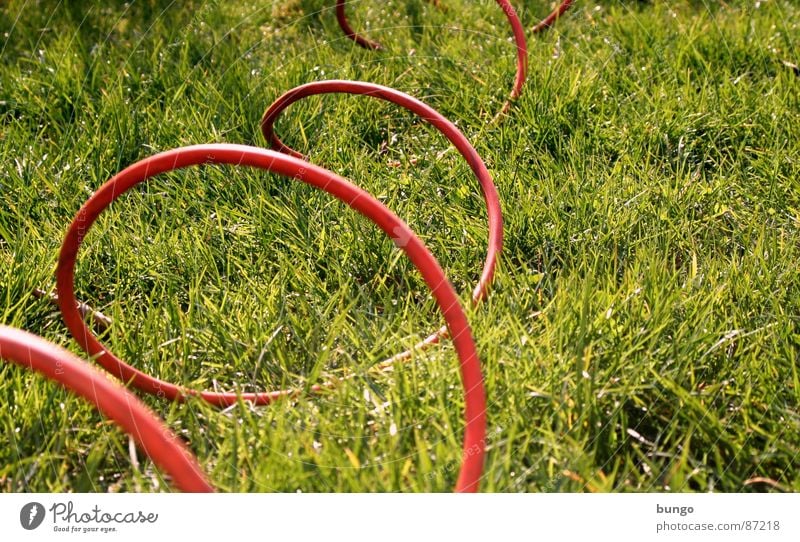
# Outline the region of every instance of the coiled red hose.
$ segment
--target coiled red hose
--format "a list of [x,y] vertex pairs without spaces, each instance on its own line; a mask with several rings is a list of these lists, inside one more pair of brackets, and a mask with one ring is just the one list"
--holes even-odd
[[24,331],[0,325],[0,358],[40,373],[88,401],[107,417],[113,420],[128,434],[132,436],[142,449],[162,470],[170,475],[173,483],[178,489],[188,492],[211,492],[213,488],[206,479],[194,456],[168,427],[134,395],[93,367],[67,351],[39,337]]
[[[508,99],[501,109],[501,114],[508,110],[511,102],[520,96],[527,74],[527,44],[523,26],[515,10],[508,0],[496,0],[497,4],[501,7],[511,26],[517,50],[517,65],[514,85]],[[363,47],[370,49],[382,49],[381,44],[364,37],[353,30],[349,23],[345,10],[346,0],[336,0],[336,14],[338,23],[347,36]]]
[[125,363],[102,345],[87,327],[81,316],[74,293],[74,268],[81,243],[98,216],[116,199],[135,186],[159,174],[199,164],[223,164],[254,167],[297,179],[328,192],[371,220],[394,240],[420,272],[444,316],[458,356],[465,397],[465,427],[463,443],[463,460],[455,490],[459,492],[477,491],[483,464],[486,419],[485,414],[486,402],[480,365],[470,327],[455,291],[436,260],[410,228],[373,196],[336,174],[292,156],[269,150],[240,145],[222,144],[210,144],[186,147],[160,153],[131,165],[108,181],[83,205],[69,228],[60,252],[57,270],[57,289],[60,308],[68,329],[79,344],[108,371],[138,389],[174,400],[182,400],[189,396],[199,396],[213,405],[224,406],[233,404],[240,399],[258,404],[268,403],[288,392],[256,393],[221,393],[191,390],[150,376]]
[[[480,278],[472,293],[472,302],[477,303],[484,299],[494,276],[498,256],[502,246],[503,221],[497,190],[485,165],[474,148],[456,126],[435,110],[422,102],[406,94],[391,88],[364,82],[334,80],[306,84],[289,91],[277,99],[265,112],[261,124],[265,139],[282,152],[298,158],[304,158],[301,154],[286,146],[274,133],[274,123],[282,111],[298,100],[314,95],[332,93],[344,93],[368,96],[385,100],[409,110],[436,128],[451,141],[468,163],[478,180],[486,202],[489,227],[489,238],[486,256]],[[174,398],[179,394],[179,389],[157,380],[147,381],[142,379],[146,376],[128,372],[118,375],[126,381],[133,378],[132,383],[144,391]],[[413,347],[377,364],[376,368],[385,368],[394,363],[410,358],[414,351],[421,351],[436,343],[448,333],[448,326],[444,326]],[[82,306],[75,301],[72,280],[66,281],[60,263],[58,273],[57,298],[72,308],[71,315]],[[297,389],[286,389],[245,395],[246,400],[259,404],[266,404],[278,398],[297,394]],[[75,219],[70,231],[77,232],[72,238],[68,232],[62,247],[63,255],[69,244],[81,240],[90,225],[80,223],[82,210]],[[81,323],[80,335],[85,342],[77,341],[93,356],[96,352],[85,346],[91,344],[96,348],[99,343],[85,324],[83,317],[74,317],[75,321]],[[237,395],[202,392],[200,396],[214,404],[226,405],[236,400]],[[317,392],[334,387],[334,381],[311,386],[310,391]],[[111,373],[118,374],[113,368],[122,361],[115,358],[108,358]],[[65,321],[69,322],[68,315],[60,304]],[[93,199],[99,197],[99,191],[85,206],[89,206]]]
[[[267,109],[262,118],[261,125],[263,135],[272,147],[282,152],[298,158],[305,158],[302,154],[285,145],[275,133],[274,124],[282,112],[292,104],[304,98],[315,95],[339,93],[366,96],[387,101],[404,108],[413,113],[442,133],[456,148],[468,163],[479,183],[486,203],[489,233],[487,252],[480,278],[472,293],[472,302],[477,303],[484,299],[493,280],[498,256],[502,248],[503,232],[503,222],[498,192],[484,163],[475,149],[459,129],[436,110],[417,99],[391,88],[367,82],[335,80],[308,83],[295,88],[282,95]],[[409,358],[415,350],[422,350],[439,341],[447,332],[446,327],[442,327],[411,349],[398,354],[380,364],[386,366]]]
[[[508,0],[495,0],[506,16],[512,29],[517,52],[517,65],[514,85],[508,99],[501,109],[500,114],[506,113],[510,107],[511,103],[520,96],[527,76],[528,52],[524,28],[514,8]],[[350,24],[345,10],[346,0],[336,0],[336,16],[340,27],[348,37],[364,48],[376,50],[383,48],[381,44],[369,39],[355,31]],[[532,32],[538,33],[552,26],[557,19],[567,11],[575,0],[563,0],[548,16],[533,27]]]
[[[283,144],[274,132],[274,123],[283,110],[302,98],[318,94],[343,93],[376,97],[401,106],[419,116],[446,136],[467,161],[479,181],[487,207],[489,226],[489,244],[481,276],[471,295],[475,304],[485,297],[494,275],[497,258],[502,246],[502,218],[497,191],[481,158],[463,134],[441,114],[415,98],[387,87],[355,81],[324,81],[300,86],[284,94],[267,109],[262,120],[262,130],[266,139],[283,154],[241,145],[198,145],[164,152],[133,164],[105,183],[83,206],[70,226],[60,252],[57,273],[57,298],[65,323],[78,343],[105,368],[119,378],[146,392],[174,400],[197,396],[217,406],[229,406],[240,399],[258,404],[267,404],[279,397],[295,394],[297,389],[258,393],[221,393],[191,390],[150,376],[125,363],[102,345],[85,324],[81,311],[87,309],[74,298],[74,268],[82,240],[100,213],[129,189],[158,174],[194,165],[211,164],[245,165],[300,179],[333,195],[370,219],[394,239],[421,273],[445,318],[446,325],[410,350],[396,355],[378,366],[385,366],[410,357],[414,349],[425,348],[448,336],[452,336],[459,359],[466,404],[462,464],[455,491],[477,491],[483,465],[485,429],[485,394],[478,358],[470,328],[455,292],[436,260],[405,223],[369,194],[337,175],[301,160],[302,155]],[[187,491],[207,491],[212,490],[192,455],[164,425],[129,392],[103,378],[100,373],[67,352],[32,335],[0,326],[0,356],[39,371],[85,398],[132,435],[159,466],[172,476],[178,488]],[[522,24],[508,0],[497,0],[511,24],[517,49],[517,72],[512,92],[501,113],[520,95],[527,73],[527,47]],[[376,49],[381,45],[356,34],[348,24],[342,0],[336,0],[337,19],[347,35],[363,46]],[[574,1],[566,0],[534,28],[534,32],[548,28]],[[333,384],[326,383],[312,387],[316,392]]]

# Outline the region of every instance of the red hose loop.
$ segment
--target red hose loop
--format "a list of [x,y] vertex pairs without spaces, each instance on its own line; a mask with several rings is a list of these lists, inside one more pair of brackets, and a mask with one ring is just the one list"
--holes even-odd
[[[297,87],[281,95],[264,113],[261,123],[262,132],[266,140],[277,150],[298,158],[305,158],[301,154],[284,144],[275,132],[274,125],[281,113],[292,104],[304,98],[315,95],[338,93],[367,96],[384,100],[404,108],[413,113],[438,130],[452,143],[467,162],[478,180],[486,203],[489,229],[489,238],[487,252],[480,278],[472,293],[472,300],[476,304],[484,299],[493,280],[498,256],[502,248],[503,234],[503,221],[498,192],[484,163],[473,146],[458,128],[437,111],[421,101],[395,89],[371,83],[354,81],[333,80],[308,83]],[[435,343],[447,334],[447,329],[443,327],[415,346],[414,350],[422,350]],[[382,367],[409,358],[413,351],[406,351],[382,363]]]
[[110,379],[106,375],[62,348],[28,332],[0,325],[0,358],[40,373],[94,405],[103,415],[112,420],[134,439],[143,451],[166,473],[172,478],[172,482],[179,490],[187,492],[212,492],[213,488],[206,479],[195,457],[174,433],[134,395]]
[[486,400],[479,360],[470,327],[457,295],[438,263],[422,242],[404,222],[371,195],[338,175],[294,157],[274,151],[241,145],[223,144],[193,145],[160,153],[133,164],[106,182],[81,208],[69,228],[60,252],[57,270],[57,291],[62,315],[69,330],[78,343],[107,370],[124,381],[143,391],[179,401],[189,396],[199,396],[213,405],[228,406],[240,399],[258,404],[268,404],[277,397],[293,393],[289,391],[266,393],[220,393],[190,390],[148,375],[123,362],[101,344],[86,325],[77,307],[74,290],[74,272],[77,255],[83,239],[99,215],[116,199],[135,186],[159,174],[195,165],[208,164],[224,164],[253,167],[300,180],[332,195],[372,221],[395,241],[396,245],[404,251],[423,277],[444,316],[458,356],[465,397],[465,427],[463,443],[463,460],[455,490],[459,492],[477,491],[483,466],[486,423]]
[[[520,96],[527,76],[528,51],[524,28],[514,8],[508,0],[495,0],[506,16],[511,26],[517,51],[517,65],[514,85],[508,99],[504,104],[500,113],[503,114],[507,112],[512,102]],[[357,33],[350,25],[345,10],[346,0],[336,0],[336,12],[337,20],[341,28],[347,36],[363,47],[369,49],[383,49],[382,45]]]

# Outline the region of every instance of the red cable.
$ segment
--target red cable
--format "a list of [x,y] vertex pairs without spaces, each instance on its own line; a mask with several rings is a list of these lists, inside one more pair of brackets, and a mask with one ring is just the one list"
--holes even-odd
[[[273,148],[298,158],[305,157],[284,144],[274,131],[274,123],[283,111],[294,103],[304,98],[315,95],[337,93],[367,96],[384,100],[402,107],[418,116],[441,132],[456,148],[467,162],[478,180],[486,203],[489,229],[489,238],[487,252],[481,275],[472,295],[473,302],[477,303],[484,299],[494,276],[498,255],[502,249],[503,231],[503,222],[498,193],[486,166],[470,142],[457,127],[437,111],[419,100],[395,89],[366,82],[334,80],[308,83],[295,88],[283,94],[267,109],[262,118],[261,124],[263,135]],[[416,345],[413,349],[400,353],[380,364],[384,366],[409,358],[414,350],[422,350],[437,342],[446,335],[447,329],[443,327]]]
[[172,477],[172,482],[178,489],[188,492],[212,492],[213,488],[206,479],[196,459],[177,436],[135,396],[92,366],[65,350],[39,337],[24,331],[0,325],[0,358],[38,372],[88,401],[107,417],[117,423],[127,434],[131,435],[142,449],[161,469]]
[[[511,26],[517,50],[517,67],[514,85],[508,99],[504,104],[501,110],[501,114],[507,112],[511,102],[519,97],[526,79],[527,69],[527,45],[524,28],[515,10],[508,0],[495,0],[506,16]],[[370,49],[382,49],[381,44],[371,40],[357,33],[350,25],[345,10],[346,0],[336,0],[336,14],[338,23],[347,36],[361,46]]]
[[60,308],[68,329],[85,351],[115,376],[143,391],[179,401],[189,396],[198,396],[215,405],[224,406],[234,404],[240,399],[258,404],[266,404],[288,392],[256,393],[220,393],[190,390],[148,375],[123,362],[101,344],[83,321],[74,294],[74,268],[81,243],[98,216],[116,199],[135,186],[156,175],[193,165],[206,164],[225,164],[254,167],[297,179],[328,192],[371,220],[394,240],[420,272],[444,316],[458,356],[465,396],[465,428],[463,444],[463,460],[455,490],[459,492],[477,491],[483,465],[485,430],[485,394],[478,356],[469,325],[456,293],[436,260],[408,226],[374,197],[338,175],[292,156],[265,149],[229,144],[210,144],[186,147],[161,153],[137,162],[110,179],[83,205],[69,228],[60,252],[57,270],[57,289]]

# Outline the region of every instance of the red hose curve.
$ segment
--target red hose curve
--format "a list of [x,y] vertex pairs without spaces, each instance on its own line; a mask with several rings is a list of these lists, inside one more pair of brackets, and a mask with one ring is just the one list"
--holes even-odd
[[345,0],[337,0],[336,5],[336,15],[340,28],[345,32],[346,36],[354,41],[359,45],[367,49],[379,50],[383,48],[380,43],[369,39],[357,33],[350,25],[346,14],[345,5],[346,4]]
[[28,332],[0,325],[0,358],[40,373],[91,403],[104,415],[118,424],[164,472],[170,475],[173,483],[178,489],[188,492],[212,492],[213,488],[206,479],[196,459],[177,436],[151,411],[135,396],[101,372],[64,349]]
[[209,144],[186,147],[160,153],[133,164],[106,182],[81,208],[69,228],[60,251],[57,270],[57,289],[61,313],[70,332],[83,349],[109,372],[138,389],[174,400],[181,400],[189,396],[198,396],[214,405],[229,406],[240,399],[258,404],[266,404],[288,392],[256,393],[220,393],[190,390],[148,375],[123,362],[101,344],[86,325],[77,307],[74,290],[74,272],[78,251],[85,236],[99,215],[116,199],[135,186],[159,174],[195,165],[208,164],[224,164],[254,167],[301,180],[332,195],[372,221],[395,241],[421,273],[445,319],[460,361],[460,368],[465,397],[465,426],[463,444],[463,460],[455,489],[458,493],[477,491],[483,466],[486,420],[486,401],[479,359],[468,321],[455,291],[436,260],[422,242],[406,224],[374,197],[338,175],[292,156],[269,150],[241,145],[223,144]]
[[[524,28],[513,6],[506,0],[495,0],[506,16],[511,26],[517,51],[517,65],[514,85],[508,99],[504,104],[501,110],[501,114],[507,112],[510,106],[510,102],[518,98],[521,94],[527,75],[528,52]],[[341,28],[347,36],[361,46],[368,49],[383,49],[382,45],[359,34],[350,26],[345,10],[346,0],[336,0],[336,12],[337,20]]]
[[[472,302],[477,303],[484,299],[493,280],[499,254],[502,248],[503,236],[503,222],[499,196],[488,169],[473,146],[458,128],[437,111],[419,100],[395,89],[371,83],[355,81],[332,80],[308,83],[290,90],[274,101],[263,115],[261,123],[262,132],[267,142],[276,150],[303,159],[303,155],[285,145],[275,133],[274,124],[283,111],[297,101],[313,95],[338,93],[367,96],[387,101],[410,111],[435,128],[451,142],[468,163],[479,183],[486,203],[489,232],[488,248],[480,278],[472,293]],[[446,335],[447,329],[443,327],[416,345],[413,350],[405,351],[385,361],[380,365],[386,365],[409,358],[414,350],[421,350],[437,342]]]
[[[341,29],[343,30],[347,37],[351,39],[361,46],[367,49],[379,50],[383,48],[380,43],[369,39],[359,34],[350,26],[345,8],[346,4],[346,0],[337,0],[335,8],[336,16]],[[440,3],[440,0],[429,0],[434,6],[439,7]]]
[[548,16],[533,27],[532,32],[537,33],[550,28],[555,22],[559,18],[573,5],[575,0],[563,0]]

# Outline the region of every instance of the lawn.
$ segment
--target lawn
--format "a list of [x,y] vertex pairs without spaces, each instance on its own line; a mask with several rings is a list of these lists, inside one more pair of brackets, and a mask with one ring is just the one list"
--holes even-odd
[[[530,73],[523,95],[500,122],[491,123],[513,85],[514,51],[507,22],[494,1],[444,0],[442,10],[423,0],[364,1],[348,7],[355,27],[387,46],[382,52],[362,50],[339,31],[331,0],[98,2],[9,0],[0,7],[0,323],[21,327],[80,353],[53,306],[33,295],[34,288],[52,290],[58,249],[70,221],[91,193],[120,169],[156,152],[190,144],[224,142],[266,146],[257,124],[264,110],[280,94],[299,84],[322,79],[357,79],[388,85],[424,100],[459,125],[485,160],[501,193],[506,243],[488,302],[468,310],[482,361],[489,402],[484,491],[800,491],[800,76],[784,62],[800,64],[800,6],[794,0],[579,1],[548,33],[529,35]],[[305,394],[261,408],[242,403],[221,411],[194,399],[180,405],[138,394],[185,439],[217,486],[226,491],[450,491],[460,464],[463,402],[456,355],[448,341],[383,374],[370,368],[441,326],[441,318],[419,274],[373,224],[326,195],[294,181],[248,169],[208,166],[160,176],[117,201],[88,234],[77,265],[77,295],[114,319],[102,338],[118,356],[148,373],[198,389],[250,391],[307,386],[337,375],[357,375],[324,395]],[[394,105],[356,96],[312,97],[290,108],[277,125],[286,142],[371,192],[410,224],[432,250],[467,304],[487,247],[486,213],[476,180],[442,136]],[[0,366],[0,491],[168,491],[169,483],[123,434],[83,402],[28,371]],[[544,0],[515,0],[528,30],[552,7]]]

